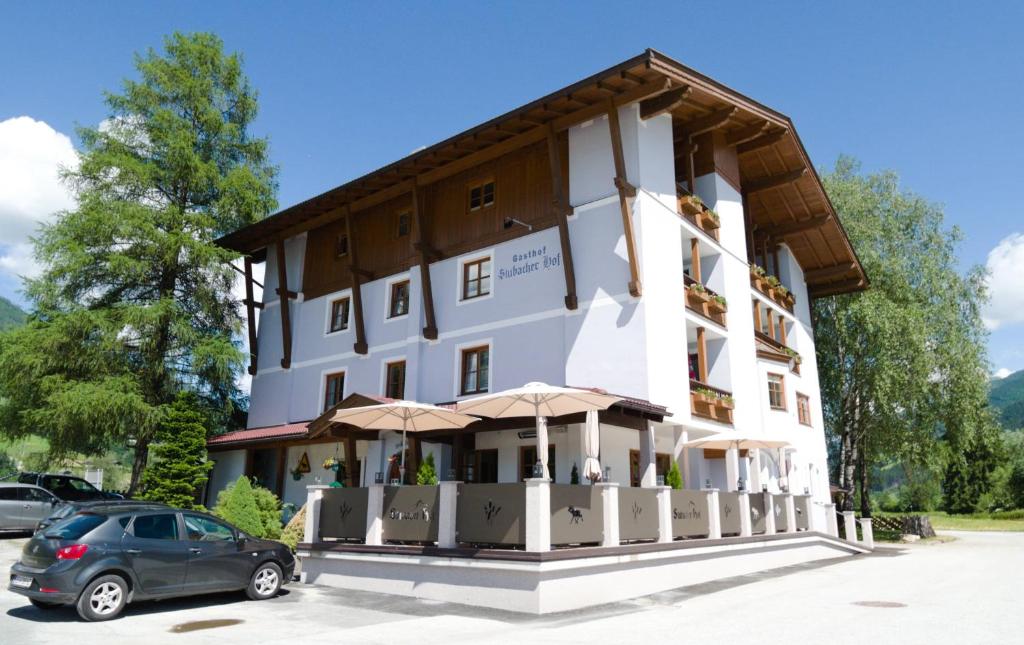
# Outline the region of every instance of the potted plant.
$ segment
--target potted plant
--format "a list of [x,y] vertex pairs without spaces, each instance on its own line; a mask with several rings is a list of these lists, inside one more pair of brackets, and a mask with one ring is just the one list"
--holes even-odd
[[683,214],[692,216],[696,216],[704,210],[704,206],[702,200],[695,195],[684,195],[678,198],[679,207]]
[[720,217],[714,210],[708,209],[701,212],[699,216],[700,220],[699,224],[702,229],[709,230],[719,229],[720,225]]
[[727,312],[727,301],[725,297],[717,294],[714,294],[708,302],[709,311],[718,314],[723,314]]
[[696,388],[693,392],[695,398],[697,402],[702,403],[709,404],[713,403],[716,398],[716,394],[710,390],[703,388]]
[[689,300],[698,308],[705,304],[710,300],[710,296],[704,286],[698,282],[693,282],[687,288],[687,295]]
[[723,395],[718,400],[718,404],[722,407],[728,410],[734,409],[734,398],[730,395]]
[[339,471],[340,465],[340,461],[335,457],[330,457],[325,459],[323,463],[323,468],[326,470],[331,470],[335,472]]
[[289,471],[294,481],[301,481],[303,473],[298,467]]
[[752,285],[756,288],[760,290],[762,289],[762,283],[766,273],[764,269],[758,265],[754,264],[750,264],[750,277]]
[[802,362],[802,358],[800,354],[791,348],[785,346],[784,351],[789,358],[793,361],[795,365],[799,366]]

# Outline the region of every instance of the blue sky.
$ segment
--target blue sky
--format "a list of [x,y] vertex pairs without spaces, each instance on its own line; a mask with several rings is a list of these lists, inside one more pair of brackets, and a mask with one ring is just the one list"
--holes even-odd
[[[945,205],[948,222],[963,227],[966,238],[960,250],[964,266],[986,263],[993,249],[995,303],[988,313],[996,327],[989,344],[993,369],[1024,369],[1024,292],[1015,275],[1024,271],[1024,214],[1018,199],[1019,174],[1024,165],[1024,124],[1019,108],[1024,90],[1024,52],[1019,44],[1024,12],[1020,3],[779,3],[674,2],[670,3],[432,2],[370,7],[368,3],[33,3],[5,6],[0,31],[0,169],[20,173],[33,166],[18,157],[28,147],[62,160],[76,124],[96,124],[106,116],[101,93],[132,73],[132,52],[160,45],[162,36],[174,30],[212,30],[245,56],[246,70],[262,99],[254,132],[270,137],[273,160],[281,167],[279,200],[284,207],[652,47],[791,116],[818,167],[830,166],[841,152],[860,158],[866,170],[896,169],[904,186]],[[26,225],[3,200],[17,203],[23,183],[0,176],[0,294],[18,300],[16,272],[28,265],[17,239]],[[35,204],[60,204],[60,198],[41,195]]]

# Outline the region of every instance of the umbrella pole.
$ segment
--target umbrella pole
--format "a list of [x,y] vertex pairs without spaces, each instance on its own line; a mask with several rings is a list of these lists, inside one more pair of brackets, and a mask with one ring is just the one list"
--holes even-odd
[[406,441],[407,419],[403,419],[403,425],[402,446],[400,456],[400,485],[405,484],[405,465]]
[[546,439],[546,430],[542,438],[541,427],[542,423],[539,409],[539,405],[535,404],[536,441],[537,443],[537,462],[542,464],[542,472],[540,476],[543,478],[548,478],[548,470],[546,462],[547,450]]

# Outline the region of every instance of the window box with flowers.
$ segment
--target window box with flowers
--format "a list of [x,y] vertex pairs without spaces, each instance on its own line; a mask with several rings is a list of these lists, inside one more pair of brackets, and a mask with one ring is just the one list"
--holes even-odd
[[703,285],[697,282],[690,284],[687,288],[687,303],[693,308],[699,311],[703,312],[703,306],[711,300],[711,296]]
[[711,296],[707,304],[709,312],[714,315],[724,315],[728,310],[726,297],[716,294]]

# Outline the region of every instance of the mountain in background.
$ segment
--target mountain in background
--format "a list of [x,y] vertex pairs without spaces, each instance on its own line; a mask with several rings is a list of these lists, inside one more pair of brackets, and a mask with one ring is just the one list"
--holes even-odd
[[27,314],[14,304],[5,298],[0,297],[0,330],[13,326],[23,324],[27,318]]
[[989,398],[990,403],[999,413],[1000,420],[1004,428],[1008,430],[1017,430],[1024,429],[1024,370],[1019,370],[1002,379],[994,379],[991,383]]

